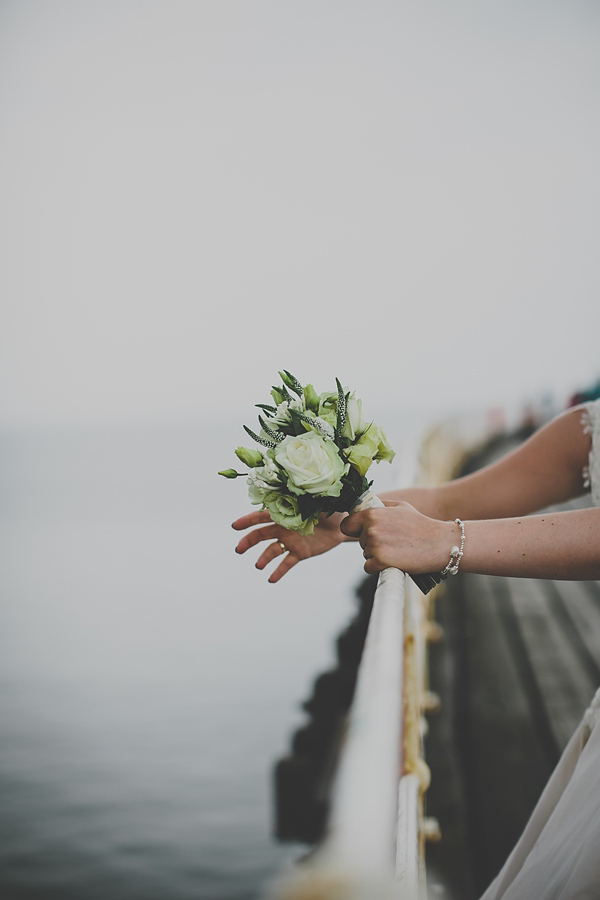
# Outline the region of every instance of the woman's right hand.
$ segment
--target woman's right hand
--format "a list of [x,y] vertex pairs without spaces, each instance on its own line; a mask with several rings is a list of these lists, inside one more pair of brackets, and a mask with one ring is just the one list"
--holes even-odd
[[[258,558],[255,564],[256,568],[263,570],[271,561],[281,557],[281,561],[269,577],[269,583],[275,583],[300,561],[323,553],[349,539],[340,531],[339,524],[346,515],[339,513],[335,513],[329,517],[322,516],[312,535],[305,535],[292,531],[272,522],[269,514],[265,509],[244,515],[232,523],[234,530],[242,530],[256,526],[254,530],[243,536],[237,545],[236,552],[241,554],[263,541],[271,541]],[[280,542],[285,545],[285,551],[281,546]]]

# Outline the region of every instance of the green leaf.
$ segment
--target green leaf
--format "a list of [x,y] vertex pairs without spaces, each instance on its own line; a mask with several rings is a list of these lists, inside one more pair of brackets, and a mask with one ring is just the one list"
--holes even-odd
[[299,512],[303,519],[307,519],[323,510],[325,503],[325,501],[330,498],[316,497],[309,494],[300,494],[297,498]]
[[266,404],[259,403],[254,405],[263,410],[267,415],[271,416],[275,415],[277,411],[276,407]]
[[294,431],[294,435],[303,435],[307,430],[303,427],[301,415],[297,411],[293,409],[288,410]]

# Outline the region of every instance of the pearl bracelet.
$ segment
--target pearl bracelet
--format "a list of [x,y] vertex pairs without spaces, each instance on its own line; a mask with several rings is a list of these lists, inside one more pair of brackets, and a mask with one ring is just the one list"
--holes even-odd
[[453,521],[460,526],[461,532],[460,548],[456,545],[451,548],[450,555],[450,560],[443,570],[439,573],[442,579],[446,579],[448,575],[455,575],[458,573],[459,567],[463,554],[465,542],[465,530],[463,522],[458,517]]

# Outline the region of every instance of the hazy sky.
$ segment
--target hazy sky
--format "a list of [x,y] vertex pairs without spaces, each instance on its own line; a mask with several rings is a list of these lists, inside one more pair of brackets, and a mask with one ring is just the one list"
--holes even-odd
[[549,388],[561,395],[600,376],[599,232],[600,188],[600,7],[596,2],[394,0],[4,0],[0,6],[0,354],[2,423],[190,415],[221,407],[242,408],[262,399],[282,365],[327,390],[335,374],[376,405],[431,409],[432,416],[466,406],[525,400]]

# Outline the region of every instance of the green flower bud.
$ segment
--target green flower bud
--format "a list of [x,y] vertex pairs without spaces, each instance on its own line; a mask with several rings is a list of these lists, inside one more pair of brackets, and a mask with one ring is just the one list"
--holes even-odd
[[363,420],[362,409],[362,401],[356,399],[353,392],[348,398],[346,406],[346,418],[342,430],[342,435],[352,441],[353,441],[367,430],[367,426]]
[[225,470],[219,471],[218,474],[231,479],[241,477],[246,473],[239,473],[234,470],[230,468]]
[[287,370],[283,370],[278,373],[280,376],[285,386],[295,393],[297,396],[302,397],[303,392],[303,388],[301,384],[295,376]]
[[250,449],[240,446],[235,450],[235,454],[241,462],[252,468],[263,465],[263,457],[259,450]]
[[318,414],[320,399],[312,384],[309,384],[304,387],[303,391],[306,408]]

